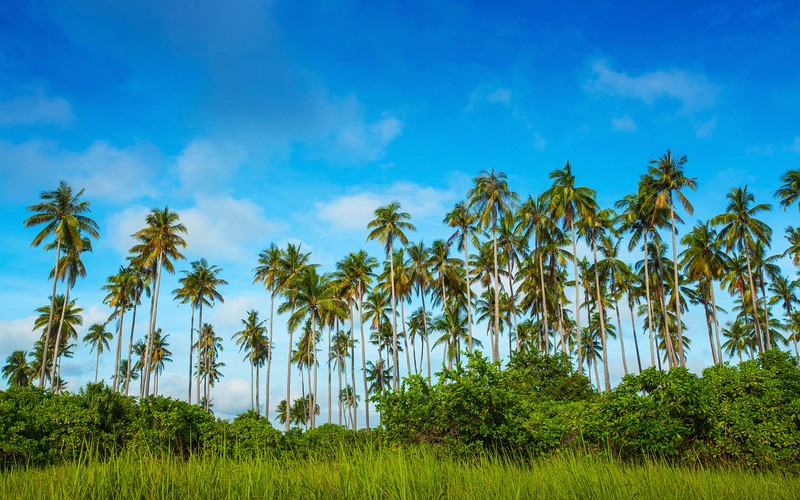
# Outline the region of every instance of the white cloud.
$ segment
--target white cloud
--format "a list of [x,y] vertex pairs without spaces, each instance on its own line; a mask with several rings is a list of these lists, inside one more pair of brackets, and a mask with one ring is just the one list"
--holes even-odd
[[616,71],[610,68],[606,61],[601,60],[592,65],[592,76],[586,84],[586,88],[593,92],[603,93],[637,100],[650,104],[662,99],[669,99],[677,101],[681,104],[682,111],[689,114],[708,109],[714,106],[720,88],[702,75],[678,69],[653,71],[636,76],[631,76],[624,72]]
[[36,316],[29,316],[24,318],[5,320],[0,320],[0,352],[5,353],[9,353],[15,350],[22,350],[32,352],[35,341],[39,339],[39,333],[32,331]]
[[774,154],[775,148],[771,143],[766,145],[753,146],[746,149],[747,153],[765,156],[770,156]]
[[125,203],[141,196],[155,196],[158,190],[151,184],[162,162],[160,153],[150,145],[143,144],[120,148],[98,140],[83,151],[67,150],[52,142],[35,139],[17,144],[0,141],[0,169],[12,177],[9,186],[22,184],[31,185],[51,185],[54,171],[77,188],[86,188],[87,198],[104,198]]
[[235,173],[237,168],[246,158],[246,153],[242,148],[231,144],[221,144],[206,140],[195,140],[187,145],[176,160],[176,166],[182,189],[192,193],[201,192],[219,192],[221,186],[224,186]]
[[104,226],[106,229],[107,239],[113,248],[117,250],[122,256],[127,255],[131,247],[138,242],[130,236],[144,226],[146,216],[150,212],[150,208],[139,205],[133,205],[119,212],[109,215]]
[[626,132],[634,132],[637,130],[637,126],[634,120],[628,115],[625,115],[621,117],[615,117],[611,119],[611,123],[613,130],[621,131]]
[[695,124],[695,132],[697,137],[702,138],[707,138],[711,136],[715,130],[717,125],[717,117],[716,115],[706,121],[700,122]]
[[33,95],[20,96],[8,101],[0,101],[0,126],[24,126],[46,124],[62,125],[70,123],[74,119],[69,101],[59,97],[49,98],[38,92]]
[[338,197],[326,202],[320,202],[315,205],[314,213],[321,222],[331,224],[336,230],[343,230],[364,231],[368,222],[374,218],[374,212],[377,208],[395,200],[399,202],[403,211],[409,212],[413,219],[422,218],[426,216],[444,214],[447,210],[447,204],[456,198],[454,191],[439,189],[407,182],[396,182],[391,185],[381,189],[357,192],[352,194]]
[[791,152],[800,153],[800,135],[799,137],[795,137],[793,143],[787,149]]
[[489,92],[486,96],[486,100],[491,103],[496,103],[508,105],[511,101],[511,94],[510,90],[503,88],[499,88]]
[[368,163],[382,158],[388,145],[400,136],[404,127],[404,122],[391,115],[384,115],[379,120],[372,122],[366,122],[363,118],[356,116],[345,117],[340,124],[332,128],[322,148],[327,158],[346,163]]
[[545,138],[538,132],[534,132],[533,137],[533,145],[535,149],[540,150],[544,150],[546,147],[547,142]]
[[468,112],[472,111],[479,103],[485,102],[493,104],[499,104],[506,107],[510,107],[512,103],[512,94],[511,90],[503,87],[498,87],[491,85],[481,85],[474,90],[470,95],[469,101],[465,111]]
[[187,228],[186,241],[193,254],[205,257],[210,260],[252,258],[257,252],[257,247],[273,238],[275,234],[286,230],[286,223],[273,221],[267,218],[263,207],[248,199],[239,199],[225,195],[200,195],[195,198],[195,205],[188,209],[178,211],[182,222]]

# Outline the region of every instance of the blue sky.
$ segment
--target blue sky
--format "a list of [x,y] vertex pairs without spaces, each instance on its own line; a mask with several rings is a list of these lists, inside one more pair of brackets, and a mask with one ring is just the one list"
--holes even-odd
[[[120,265],[149,208],[167,205],[178,211],[189,230],[188,261],[204,257],[224,269],[226,301],[207,316],[228,339],[249,307],[267,314],[266,294],[251,283],[256,254],[270,243],[301,242],[327,271],[346,253],[363,248],[380,257],[380,246],[365,242],[365,224],[375,207],[397,198],[419,227],[414,240],[449,236],[441,217],[469,190],[471,178],[484,168],[506,171],[512,189],[525,196],[547,189],[547,173],[570,160],[581,184],[595,188],[604,207],[632,190],[649,160],[669,149],[688,156],[687,173],[698,180],[699,189],[690,195],[697,212],[688,221],[721,213],[728,189],[747,183],[758,201],[769,202],[783,172],[800,166],[800,63],[800,5],[796,2],[507,2],[502,8],[482,2],[307,2],[36,1],[11,3],[0,12],[0,300],[0,357],[33,344],[32,311],[47,302],[52,255],[29,247],[34,232],[21,227],[28,206],[63,179],[84,189],[103,234],[86,262],[89,275],[74,290],[89,325],[109,315],[98,288]],[[170,336],[175,359],[160,383],[170,393],[183,396],[189,311],[178,307],[164,293],[158,321]],[[218,412],[229,416],[248,406],[249,371],[231,342],[224,353],[225,378],[217,393]],[[81,348],[63,370],[73,389],[93,376],[94,357]],[[783,251],[782,228],[797,221],[797,210],[777,211],[765,217],[776,231],[773,251]],[[702,349],[703,317],[690,315],[698,339],[691,360],[698,369],[711,360]],[[275,332],[277,366],[286,354],[285,327]],[[281,368],[273,376],[273,403],[282,394]],[[177,278],[168,278],[162,290],[171,291]],[[110,372],[111,361],[103,358],[100,371]]]

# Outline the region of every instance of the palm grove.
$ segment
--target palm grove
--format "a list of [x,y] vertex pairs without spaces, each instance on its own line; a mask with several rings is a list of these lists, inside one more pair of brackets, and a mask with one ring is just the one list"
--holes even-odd
[[[772,253],[772,229],[760,219],[773,206],[758,201],[745,185],[729,191],[721,214],[689,226],[684,221],[693,214],[691,195],[697,180],[685,174],[686,157],[667,153],[650,161],[635,190],[611,207],[598,207],[595,190],[579,185],[569,163],[549,174],[550,186],[537,197],[517,195],[502,172],[484,171],[473,179],[473,186],[443,219],[443,238],[430,243],[412,242],[415,226],[397,201],[377,208],[367,227],[367,240],[378,240],[386,252],[377,258],[360,249],[340,259],[335,269],[324,273],[300,245],[268,246],[258,256],[253,281],[266,289],[266,320],[257,310],[247,311],[239,332],[224,332],[238,347],[251,371],[251,407],[266,412],[276,400],[270,394],[274,354],[279,354],[286,363],[286,395],[274,408],[287,431],[292,423],[315,427],[322,400],[327,400],[327,419],[352,428],[370,426],[370,396],[399,387],[404,374],[421,374],[430,382],[439,366],[432,366],[433,355],[450,369],[485,344],[493,362],[501,362],[500,341],[507,343],[507,350],[567,354],[601,391],[611,391],[609,364],[612,349],[619,349],[622,373],[685,366],[693,342],[708,342],[715,365],[730,359],[752,358],[767,349],[792,347],[796,356],[800,313],[796,310],[798,281],[784,275],[776,262],[784,254],[800,266],[800,228],[787,227],[785,252]],[[179,215],[165,207],[150,211],[124,265],[104,283],[105,303],[113,310],[106,323],[90,325],[83,339],[96,355],[95,382],[101,354],[114,352],[113,390],[129,394],[136,380],[140,398],[158,394],[158,378],[171,358],[169,336],[157,327],[162,275],[175,272],[186,244]],[[8,356],[2,373],[10,385],[33,385],[59,392],[66,386],[60,375],[61,359],[72,356],[83,312],[69,292],[86,272],[80,257],[100,234],[83,194],[62,181],[56,190],[44,192],[23,224],[38,230],[31,245],[55,251],[50,301],[38,309],[34,329],[42,334],[30,353],[18,350]],[[223,375],[219,355],[225,340],[202,315],[223,299],[222,269],[201,258],[184,269],[172,298],[187,306],[188,332],[171,333],[189,344],[187,401],[211,410],[211,390]],[[786,172],[774,196],[785,210],[800,202],[800,169]],[[278,316],[287,325],[289,352],[275,353],[272,336]],[[689,331],[683,319],[690,306],[703,310],[707,331]],[[717,293],[730,294],[733,309],[725,312],[717,303]],[[326,367],[326,394],[319,394],[319,365]],[[363,404],[365,422],[359,422],[357,408]],[[630,325],[623,325],[622,316],[630,316]],[[259,387],[265,387],[263,407]]]

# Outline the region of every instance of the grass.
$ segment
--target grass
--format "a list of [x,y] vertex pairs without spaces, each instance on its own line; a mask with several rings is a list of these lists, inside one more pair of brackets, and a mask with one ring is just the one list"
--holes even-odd
[[184,460],[167,456],[122,454],[104,461],[88,461],[43,468],[17,469],[0,473],[0,491],[4,498],[67,498],[73,499],[114,498],[169,499],[176,498],[387,498],[412,499],[443,498],[548,498],[727,498],[800,498],[800,477],[775,473],[756,473],[728,468],[696,468],[676,467],[660,462],[625,465],[588,456],[558,456],[527,463],[488,458],[467,461],[437,457],[433,451],[421,449],[367,450],[346,453],[341,452],[329,458],[287,459],[266,458],[237,460],[197,457]]

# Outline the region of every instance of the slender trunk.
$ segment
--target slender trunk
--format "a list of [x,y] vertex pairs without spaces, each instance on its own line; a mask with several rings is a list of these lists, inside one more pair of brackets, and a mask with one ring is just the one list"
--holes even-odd
[[538,228],[536,234],[535,243],[537,247],[537,258],[539,266],[540,278],[540,289],[542,300],[543,321],[545,336],[545,349],[547,352],[548,348],[547,343],[549,339],[548,309],[547,304],[547,299],[544,276],[542,253],[541,248],[539,248],[538,233]]
[[651,363],[654,368],[656,365],[655,340],[655,332],[653,322],[653,315],[652,300],[650,288],[650,279],[648,250],[647,232],[644,233],[644,254],[645,276],[646,294],[648,313],[648,328],[650,344],[651,359]]
[[[656,253],[657,259],[657,270],[659,278],[659,283],[657,288],[660,293],[660,298],[663,315],[663,323],[666,349],[669,358],[670,368],[674,367],[677,363],[676,353],[668,327],[668,313],[666,305],[667,301],[663,285],[664,281],[664,267],[660,252],[657,249]],[[676,287],[675,294],[679,293]],[[677,288],[677,283],[674,284]]]
[[[290,429],[290,425],[291,389],[291,378],[292,358],[293,340],[292,342],[293,333],[291,328],[289,328],[288,360],[287,377],[285,415],[285,430],[287,433]],[[294,314],[293,308],[290,316]]]
[[205,362],[200,358],[207,357],[207,346],[201,348],[201,342],[207,342],[208,339],[203,339],[202,334],[204,329],[203,320],[203,305],[202,298],[199,302],[199,311],[198,348],[197,346],[198,354],[197,358],[196,383],[197,403],[201,406],[201,396],[200,392],[201,376],[202,371],[201,368],[201,362]]
[[[315,314],[312,310],[311,318],[312,317],[311,331],[312,335],[311,344],[311,351],[312,355],[309,357],[309,361],[313,366],[313,391],[311,394],[310,415],[311,427],[313,430],[316,426],[316,396],[318,392],[318,365],[316,361],[316,345]],[[309,367],[309,372],[311,371],[311,367]]]
[[[67,285],[65,293],[65,296],[56,336],[54,348],[53,361],[51,369],[51,388],[57,389],[60,393],[59,385],[61,384],[56,385],[57,382],[56,377],[56,370],[59,359],[59,350],[64,319],[69,298],[70,286],[69,281],[67,281]],[[60,378],[60,366],[58,372],[59,380]]]
[[255,366],[251,361],[251,410],[255,410],[255,402],[254,398],[255,388],[255,378],[254,376]]
[[273,322],[274,302],[275,292],[274,287],[271,287],[270,313],[269,328],[270,328],[269,335],[267,359],[267,368],[265,392],[265,417],[269,418],[270,398],[270,390],[271,368],[273,352],[273,343],[272,339],[274,338]]
[[[94,382],[96,385],[98,380],[99,364],[100,350],[98,347],[96,355],[96,367],[95,378]],[[118,368],[116,372],[119,372]]]
[[40,370],[40,376],[39,387],[44,388],[46,368],[47,364],[47,357],[50,341],[50,337],[54,315],[56,292],[58,279],[61,243],[60,238],[57,238],[57,245],[56,260],[53,277],[53,284],[48,322],[45,334],[45,340],[42,357],[42,362]]
[[[364,393],[364,399],[366,411],[365,419],[367,430],[370,430],[369,395],[367,379],[366,363],[365,344],[363,312],[363,292],[365,291],[359,289],[358,294],[358,300],[359,318],[361,343],[362,365]],[[353,390],[355,393],[355,384],[353,384]],[[357,424],[354,419],[354,429]]]
[[[615,310],[617,318],[618,326],[618,333],[620,341],[622,361],[623,365],[624,374],[628,376],[628,371],[626,357],[624,342],[623,333],[619,309],[619,301],[616,295],[616,289],[614,293],[615,299]],[[615,286],[612,281],[612,287],[616,287]]]
[[633,335],[637,360],[638,373],[641,374],[642,368],[641,358],[640,353],[639,347],[634,316],[633,301],[629,299],[629,305]]
[[146,355],[146,361],[145,365],[147,373],[146,372],[145,389],[145,397],[149,395],[150,381],[150,360],[152,356],[154,333],[156,329],[157,319],[158,297],[159,297],[163,263],[163,254],[160,254],[158,259],[157,268],[157,273],[154,292],[153,295],[153,312],[147,340]]
[[599,314],[601,333],[601,338],[603,354],[603,365],[605,388],[606,393],[611,391],[610,378],[608,364],[608,355],[606,334],[604,312],[604,304],[602,303],[602,299],[597,262],[597,258],[595,238],[591,237],[595,272],[595,283],[597,303],[597,309]]
[[773,347],[771,336],[769,328],[769,311],[765,289],[765,281],[762,271],[761,287],[763,302],[765,312],[765,317],[764,330],[766,338],[766,349],[768,350]]
[[464,259],[465,277],[467,296],[468,329],[468,337],[469,345],[468,345],[470,356],[473,351],[472,315],[471,292],[471,288],[469,268],[468,251],[466,237],[466,229],[464,232]]
[[425,295],[424,290],[421,294],[422,309],[423,315],[423,331],[424,337],[423,342],[427,347],[427,374],[428,384],[431,385],[431,376],[430,353],[430,348],[428,340],[427,317],[426,307],[425,300]]
[[497,239],[496,229],[497,209],[495,204],[492,213],[492,227],[493,249],[493,269],[494,273],[493,278],[493,284],[495,293],[494,302],[494,332],[495,332],[493,345],[492,346],[492,352],[493,362],[499,362],[499,293],[498,262]]
[[259,390],[260,382],[260,368],[257,363],[255,366],[255,399],[256,413],[260,416],[260,388]]
[[[350,311],[350,322],[351,326],[350,330],[351,346],[349,349],[350,353],[351,385],[351,390],[353,401],[355,401],[356,396],[355,357],[355,345],[356,341],[354,323],[355,310],[354,312],[355,304],[349,302],[348,304]],[[353,424],[353,428],[355,431],[357,420],[355,417],[355,408],[352,409],[353,414],[351,420]],[[349,403],[348,404],[349,397],[344,401],[347,406],[347,412],[351,411]],[[343,368],[346,377],[346,364]],[[340,389],[339,399],[341,400],[341,387]]]
[[118,393],[119,387],[119,376],[120,372],[119,367],[121,356],[122,346],[123,324],[124,311],[126,305],[123,300],[119,307],[119,319],[117,335],[118,340],[116,352],[113,386],[113,391]]
[[591,359],[591,364],[593,368],[596,380],[598,393],[599,392],[601,392],[600,388],[601,384],[597,366],[597,362],[596,358]]
[[760,323],[756,301],[756,294],[754,286],[754,281],[748,249],[745,249],[745,253],[748,271],[749,285],[751,296],[751,301],[753,309],[753,316],[755,328],[756,339],[758,343],[759,351],[762,352],[765,350],[761,333],[762,329]]
[[[139,378],[140,382],[140,398],[144,397],[145,386],[146,364],[143,359],[146,359],[147,349],[147,343],[150,333],[150,329],[153,322],[155,295],[154,290],[151,293],[151,300],[149,313],[147,330],[145,334],[145,350],[144,352],[145,356],[142,360],[142,365],[140,368],[140,374]],[[151,275],[151,283],[155,284],[155,267]]]
[[[127,361],[125,384],[125,395],[128,396],[129,392],[129,388],[131,376],[132,362],[132,357],[134,334],[135,325],[136,321],[137,305],[141,296],[137,296],[134,301],[133,306],[133,312],[132,321],[129,340],[129,345]],[[191,376],[190,378],[190,384],[191,382]]]
[[678,350],[680,358],[680,366],[685,367],[686,364],[683,343],[680,296],[680,286],[678,268],[677,251],[676,234],[674,214],[674,206],[672,202],[672,195],[670,192],[670,210],[672,237],[673,262],[674,274],[674,284],[675,302],[676,320],[678,339]]
[[713,280],[709,280],[710,293],[712,304],[712,313],[715,332],[717,358],[721,365],[722,361],[722,353],[721,348],[719,328],[719,324],[717,314],[717,309],[715,299],[715,293]]
[[712,323],[711,315],[707,304],[703,304],[704,306],[704,311],[706,319],[708,334],[710,345],[712,352],[713,363],[716,365],[722,362],[718,359],[714,344],[713,334]]
[[563,304],[559,295],[558,300],[558,318],[560,334],[561,337],[562,351],[565,355],[569,356],[568,341],[567,343],[566,332],[564,326]]
[[[508,279],[509,285],[509,291],[511,303],[511,311],[513,323],[513,331],[509,332],[509,342],[511,342],[512,332],[517,341],[517,350],[519,350],[519,340],[517,337],[518,324],[517,320],[516,307],[515,294],[513,286],[513,258],[509,256],[509,263],[508,267],[509,275]],[[512,330],[511,324],[509,324],[509,330]],[[511,352],[511,345],[509,344],[509,349]]]
[[411,363],[408,342],[408,336],[406,328],[405,316],[404,311],[404,302],[402,299],[400,302],[401,318],[403,335],[403,339],[405,351],[405,355],[407,363],[407,374],[411,375]]
[[194,340],[194,319],[195,311],[194,304],[190,304],[191,306],[190,338],[189,360],[188,369],[188,392],[187,401],[190,406],[192,403],[192,376],[193,362]]
[[580,310],[581,306],[580,301],[580,290],[577,257],[576,232],[575,233],[574,222],[571,217],[570,222],[570,226],[572,238],[574,275],[575,297],[575,313],[577,336],[578,340],[576,344],[578,359],[578,366],[582,368],[581,333],[581,325]]
[[399,373],[399,362],[397,336],[397,325],[396,321],[397,317],[396,308],[396,300],[394,278],[394,258],[391,238],[390,237],[388,248],[388,256],[390,268],[390,282],[391,294],[392,316],[392,346],[393,368],[393,386],[396,390],[398,387]]
[[342,365],[347,356],[341,355],[340,357],[340,353],[337,353],[337,366],[338,388],[338,425],[342,425],[343,410],[342,405]]

